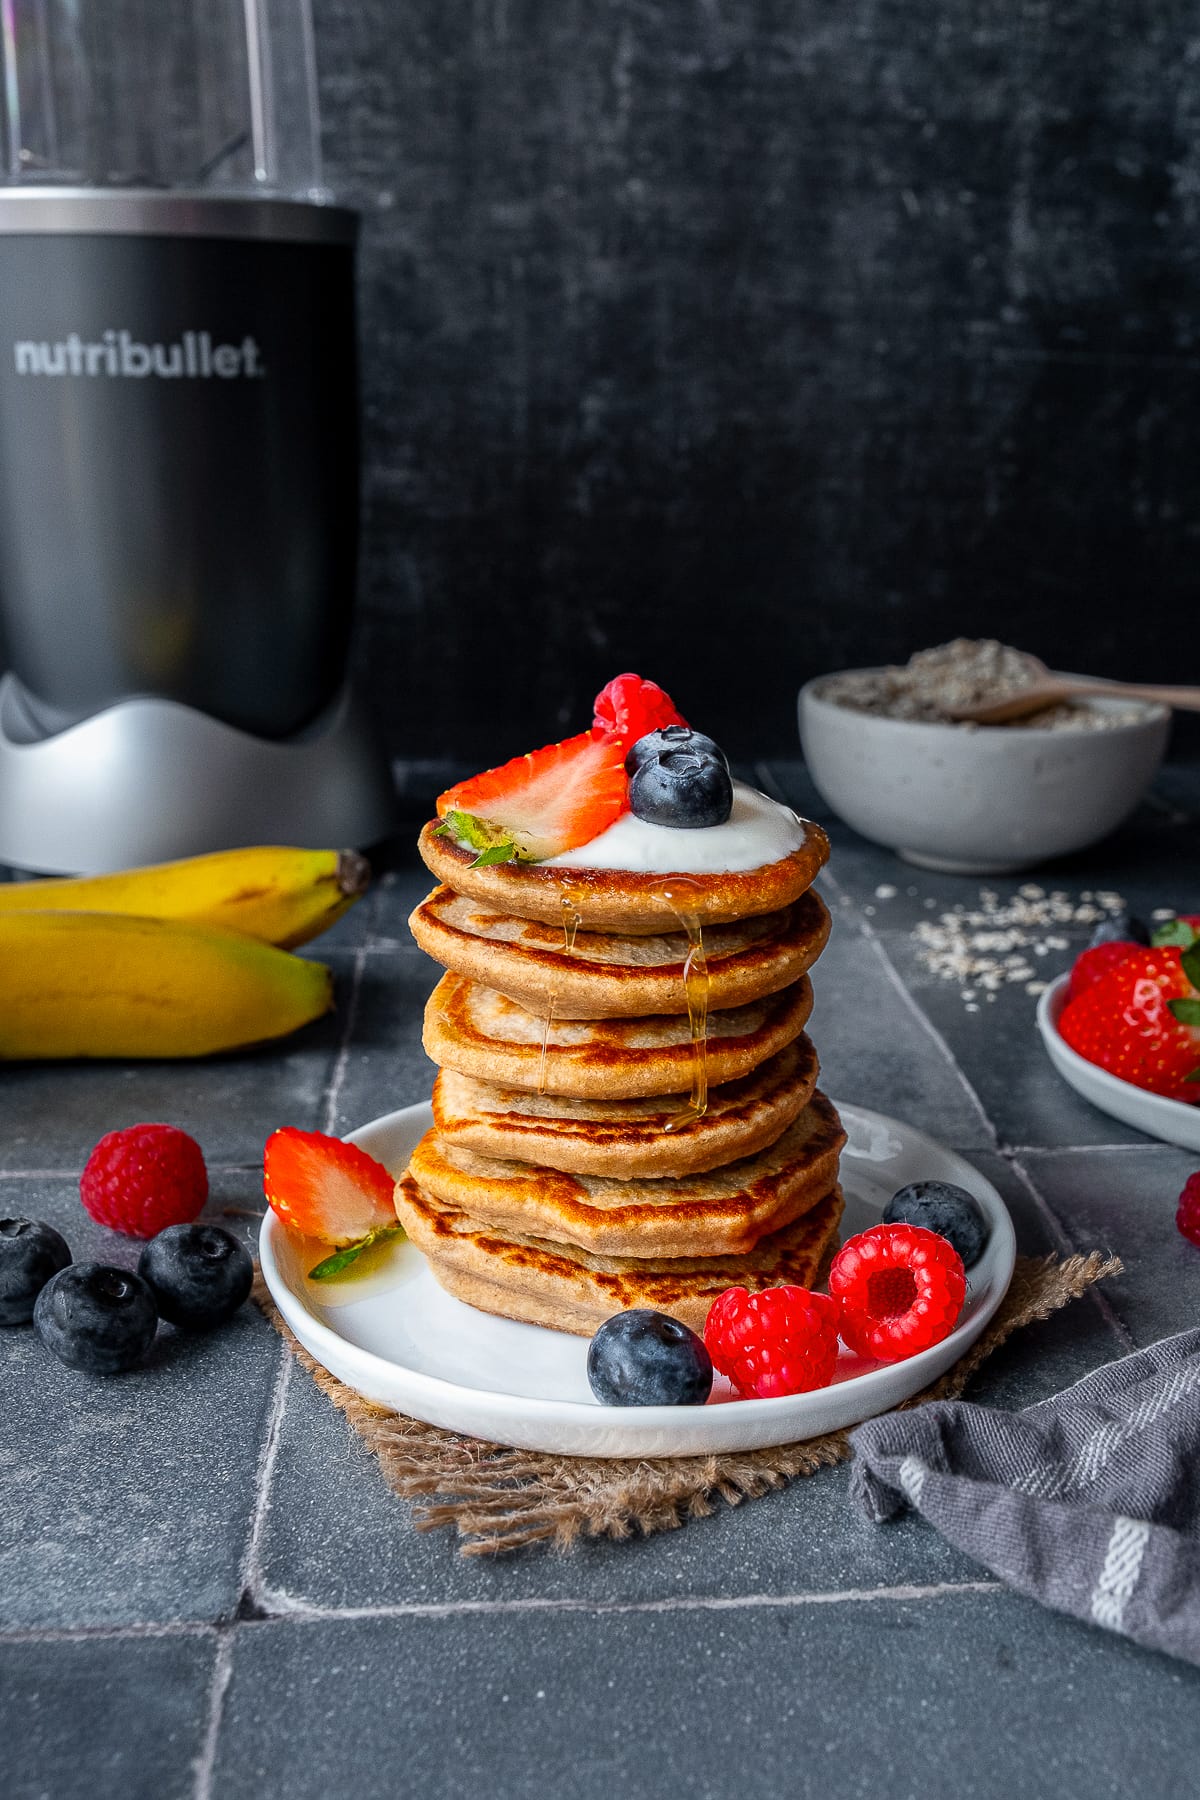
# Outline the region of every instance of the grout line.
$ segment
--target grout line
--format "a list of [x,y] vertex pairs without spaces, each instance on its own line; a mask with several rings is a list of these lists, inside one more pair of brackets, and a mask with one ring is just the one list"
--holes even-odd
[[754,778],[762,790],[779,803],[791,808],[792,804],[787,797],[770,764],[762,761],[752,764]]
[[[78,1181],[81,1176],[81,1169],[22,1169],[0,1170],[0,1180],[63,1180]],[[260,1168],[259,1164],[220,1165],[207,1162],[208,1174],[244,1174],[254,1172]]]
[[323,1100],[323,1131],[328,1134],[333,1132],[336,1119],[337,1104],[345,1080],[349,1062],[351,1040],[357,1017],[362,981],[366,960],[366,952],[361,948],[355,951],[351,991],[339,1048]]
[[882,964],[886,977],[922,1030],[934,1044],[980,1119],[988,1136],[988,1144],[980,1147],[999,1149],[999,1143],[997,1131],[979,1096],[941,1033],[921,1007],[888,956],[882,939],[862,913],[862,909],[854,906],[836,878],[830,874],[827,867],[820,874],[839,905],[852,911],[861,934]]
[[81,1173],[81,1167],[60,1169],[0,1169],[0,1180],[37,1179],[64,1179],[79,1180]]
[[1175,1146],[1163,1141],[1148,1140],[1134,1143],[1100,1144],[1030,1145],[1009,1145],[1006,1152],[1013,1156],[1047,1157],[1065,1154],[1079,1155],[1096,1154],[1110,1155],[1122,1152],[1164,1152],[1178,1154],[1187,1154]]
[[293,1601],[280,1592],[266,1592],[262,1597],[269,1607],[266,1622],[307,1624],[394,1618],[444,1618],[541,1613],[608,1615],[617,1614],[649,1614],[795,1608],[805,1606],[935,1599],[960,1593],[994,1592],[1004,1588],[996,1579],[920,1586],[907,1585],[826,1592],[744,1595],[740,1596],[672,1596],[654,1600],[592,1600],[584,1598],[530,1598],[506,1600],[470,1600],[439,1602],[401,1602],[376,1606],[328,1608]]
[[116,1639],[144,1640],[216,1636],[222,1628],[211,1621],[179,1621],[64,1627],[22,1627],[0,1630],[0,1648],[8,1644],[41,1643],[69,1643]]
[[[51,1169],[0,1169],[0,1180],[35,1179],[62,1179],[79,1180],[82,1171],[79,1167]],[[209,1175],[261,1173],[261,1160],[230,1163],[216,1163],[206,1158],[206,1164]]]
[[[772,763],[760,761],[752,764],[754,779],[764,793],[789,809],[798,812],[798,808],[776,775]],[[828,833],[828,827],[831,822],[839,822],[831,812],[824,812],[820,818],[806,812],[802,816]],[[794,760],[804,766],[801,758],[797,756]]]
[[213,1776],[224,1709],[224,1703],[232,1672],[233,1627],[225,1627],[219,1635],[209,1693],[209,1701],[203,1741],[195,1761],[195,1778],[192,1800],[211,1800]]
[[406,960],[412,959],[415,965],[418,959],[422,959],[420,966],[425,966],[426,954],[413,941],[380,934],[359,947],[356,953],[371,957],[403,956]]
[[[730,1596],[671,1596],[650,1600],[594,1600],[578,1597],[411,1602],[355,1607],[323,1607],[295,1601],[277,1591],[265,1590],[260,1597],[266,1603],[263,1616],[221,1624],[193,1621],[146,1625],[0,1630],[0,1646],[21,1644],[214,1636],[218,1646],[211,1689],[206,1743],[198,1763],[211,1767],[230,1670],[235,1632],[262,1624],[314,1624],[402,1618],[447,1618],[535,1613],[590,1614],[652,1614],[798,1608],[806,1606],[935,1600],[956,1595],[1004,1591],[1003,1582],[988,1579],[923,1585],[902,1584],[864,1589]],[[202,1769],[194,1800],[206,1800]]]
[[289,1347],[281,1342],[279,1363],[270,1405],[267,1428],[259,1458],[255,1483],[255,1499],[241,1565],[240,1592],[255,1597],[261,1584],[260,1555],[281,1437],[283,1419],[293,1360]]
[[1068,1255],[1080,1254],[1079,1249],[1062,1222],[1054,1212],[1014,1153],[1001,1151],[1002,1157],[1014,1177],[1027,1193],[1059,1251]]
[[[1004,1157],[1015,1177],[1019,1180],[1060,1246],[1071,1254],[1082,1254],[1081,1250],[1041,1192],[1029,1172],[1015,1154]],[[1135,1350],[1137,1346],[1130,1332],[1117,1314],[1102,1287],[1094,1285],[1089,1291],[1089,1296],[1095,1303],[1107,1325],[1127,1351]]]

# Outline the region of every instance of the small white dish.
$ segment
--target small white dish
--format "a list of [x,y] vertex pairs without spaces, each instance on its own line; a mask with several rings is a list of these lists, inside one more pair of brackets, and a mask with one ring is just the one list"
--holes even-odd
[[[965,874],[1009,873],[1080,849],[1108,835],[1134,810],[1155,775],[1166,746],[1171,716],[1164,706],[1143,704],[1136,721],[1105,729],[1053,730],[1016,725],[973,728],[896,719],[846,708],[822,696],[826,676],[806,684],[799,693],[799,730],[806,764],[816,788],[835,812],[862,835],[895,850],[903,859],[920,867]],[[1127,710],[1131,703],[1098,698],[1088,704],[1103,710]]]
[[[272,1297],[297,1339],[330,1373],[369,1399],[439,1427],[509,1445],[552,1453],[629,1458],[751,1450],[817,1436],[892,1409],[944,1373],[982,1332],[1007,1290],[1016,1257],[1012,1223],[997,1190],[968,1162],[906,1125],[865,1109],[840,1106],[849,1141],[842,1163],[845,1237],[876,1223],[892,1192],[913,1179],[942,1179],[971,1190],[986,1212],[990,1233],[985,1252],[970,1272],[960,1325],[944,1342],[897,1365],[876,1365],[842,1350],[834,1385],[811,1393],[772,1399],[735,1400],[721,1379],[706,1407],[617,1408],[597,1404],[585,1377],[588,1340],[496,1317],[457,1302],[437,1285],[421,1253],[406,1242],[387,1247],[368,1277],[333,1285],[311,1283],[305,1273],[322,1255],[322,1247],[290,1235],[268,1208],[260,1236],[261,1268]],[[433,1121],[428,1104],[388,1114],[351,1134],[354,1141],[396,1173],[403,1171],[415,1142]]]
[[1036,1020],[1044,1045],[1056,1069],[1078,1094],[1102,1112],[1156,1139],[1200,1153],[1200,1104],[1190,1104],[1152,1093],[1125,1081],[1081,1057],[1059,1034],[1058,1022],[1064,1006],[1070,977],[1068,972],[1053,982],[1040,997]]

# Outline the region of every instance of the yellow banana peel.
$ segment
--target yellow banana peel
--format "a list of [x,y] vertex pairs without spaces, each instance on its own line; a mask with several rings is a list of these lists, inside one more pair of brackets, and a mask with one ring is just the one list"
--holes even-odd
[[333,1004],[331,970],[236,932],[176,921],[99,912],[0,912],[0,1059],[200,1057],[280,1037],[329,1011]]
[[365,892],[371,875],[367,861],[356,852],[261,846],[220,852],[96,877],[60,878],[0,884],[0,916],[30,911],[98,912],[187,921],[233,930],[282,948],[295,948],[325,931]]

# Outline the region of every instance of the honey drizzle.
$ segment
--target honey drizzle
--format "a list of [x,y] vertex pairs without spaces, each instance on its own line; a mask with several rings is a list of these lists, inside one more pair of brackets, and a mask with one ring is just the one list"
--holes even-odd
[[[547,1064],[550,1033],[554,1023],[557,998],[556,992],[552,985],[549,993],[538,1067],[538,1095],[544,1095],[547,1090]],[[573,950],[577,932],[582,921],[575,905],[575,895],[569,892],[560,897],[564,938],[564,954],[569,955]]]
[[669,1132],[682,1130],[704,1117],[708,1107],[707,1022],[710,985],[706,962],[702,927],[697,913],[687,907],[684,888],[696,885],[675,878],[670,889],[663,889],[663,897],[686,933],[689,941],[689,950],[684,962],[683,977],[692,1044],[692,1085],[689,1103],[668,1121],[664,1129]]

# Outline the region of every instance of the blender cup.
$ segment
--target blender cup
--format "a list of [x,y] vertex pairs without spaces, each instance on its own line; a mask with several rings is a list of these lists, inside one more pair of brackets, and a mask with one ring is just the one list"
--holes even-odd
[[0,684],[0,859],[40,870],[96,870],[257,841],[360,845],[384,834],[392,818],[388,772],[345,683],[358,542],[358,423],[354,275],[355,213],[331,204],[321,182],[311,22],[301,0],[7,0],[0,113],[0,622],[7,673]]

